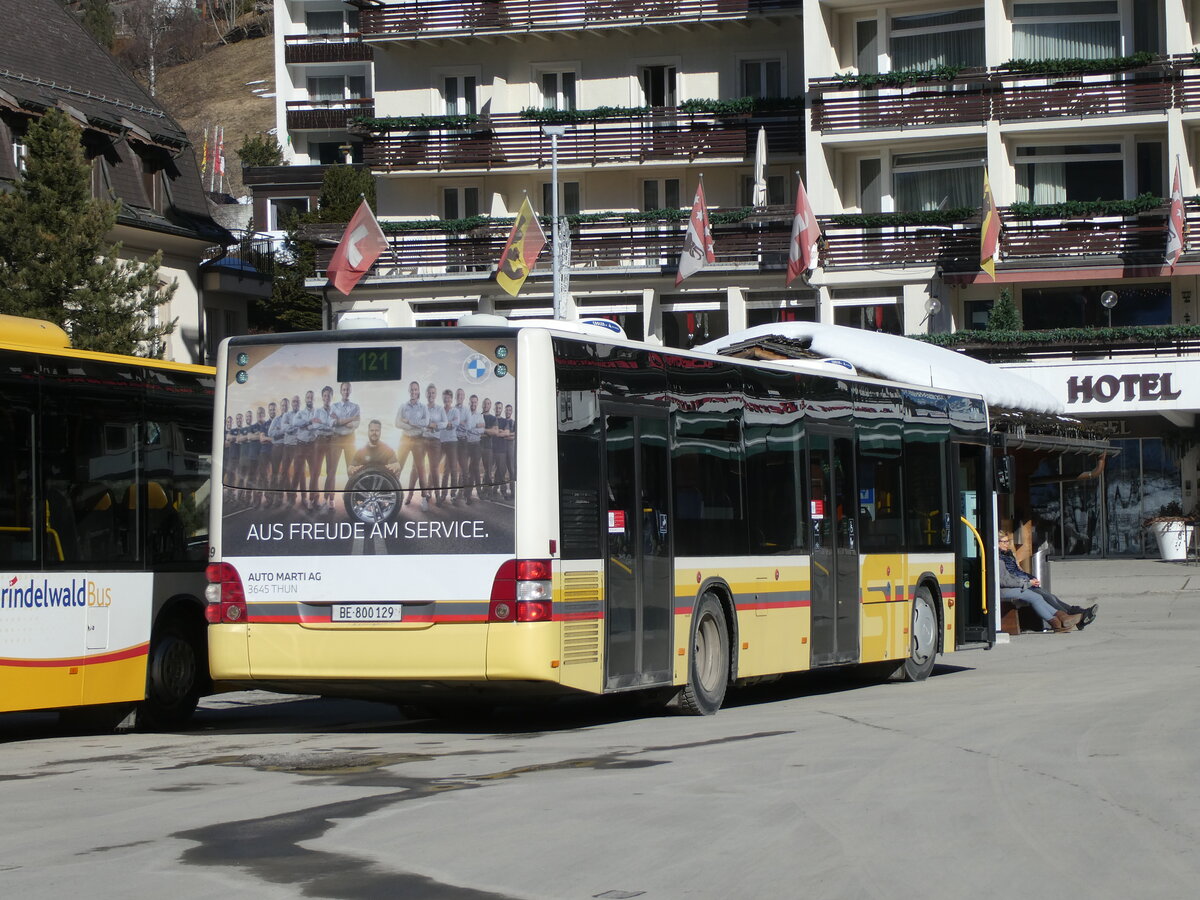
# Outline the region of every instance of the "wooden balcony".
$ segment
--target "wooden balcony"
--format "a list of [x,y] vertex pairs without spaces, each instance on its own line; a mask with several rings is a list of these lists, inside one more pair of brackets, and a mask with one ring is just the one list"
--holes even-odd
[[758,16],[783,14],[800,15],[802,0],[402,0],[362,8],[360,28],[366,39],[411,39],[459,37],[468,35],[519,34],[534,31],[592,30],[635,26],[736,21]]
[[321,63],[334,63],[368,61],[373,59],[373,47],[362,42],[360,32],[328,35],[288,35],[284,37],[285,63],[290,64]]
[[[600,220],[571,227],[571,268],[579,273],[597,274],[610,271],[614,274],[630,269],[673,270],[678,262],[687,222],[627,222],[621,214],[612,214]],[[373,275],[404,277],[493,271],[504,247],[511,225],[502,223],[459,234],[449,234],[431,227],[389,235],[389,246],[376,265]],[[791,218],[782,207],[737,223],[712,225],[718,265],[739,265],[783,272],[786,267]],[[324,272],[345,225],[328,225],[305,228],[302,239],[316,242],[318,275]],[[546,246],[534,271],[548,273],[551,268],[551,246]]]
[[287,129],[292,130],[345,130],[356,116],[374,116],[374,98],[348,98],[328,101],[288,101],[286,105]]
[[[1027,263],[1032,268],[1070,268],[1117,260],[1131,267],[1145,267],[1163,263],[1166,243],[1166,208],[1135,216],[1047,220],[1018,219],[1002,208],[1002,250],[1005,263]],[[831,270],[937,267],[944,273],[970,273],[979,268],[980,218],[950,224],[864,228],[835,223],[832,216],[820,216],[824,236],[820,252],[821,267]],[[571,227],[571,267],[581,273],[602,274],[607,270],[615,274],[631,269],[674,270],[682,247],[687,221],[630,222],[616,213]],[[430,277],[450,273],[487,273],[496,267],[511,225],[499,223],[456,235],[434,228],[418,228],[389,236],[389,248],[378,263],[374,274]],[[785,270],[793,215],[787,207],[771,207],[737,222],[712,225],[717,266],[740,266],[761,272]],[[308,226],[301,237],[317,244],[317,268],[323,273],[345,225]],[[1200,236],[1200,201],[1190,200],[1186,208],[1190,235]],[[542,252],[536,271],[551,270],[550,247]],[[1185,247],[1185,254],[1200,253],[1200,237],[1191,237]]]
[[813,130],[824,132],[981,124],[993,119],[1003,122],[1045,119],[1066,119],[1163,111],[1184,101],[1183,85],[1192,85],[1190,101],[1200,107],[1200,73],[1182,76],[1172,62],[1164,60],[1156,64],[1114,73],[1065,77],[1010,72],[1001,68],[966,70],[952,81],[923,82],[864,91],[834,78],[815,81],[811,86],[818,95],[813,101]]
[[[1017,218],[1006,208],[1001,209],[1001,248],[1003,261],[1027,263],[1032,267],[1069,267],[1116,261],[1128,267],[1149,267],[1164,261],[1166,244],[1166,206],[1135,216],[1090,217],[1034,220]],[[825,268],[897,268],[938,266],[942,272],[970,272],[979,268],[980,217],[949,225],[933,226],[903,226],[867,229],[835,224],[827,217],[822,217],[825,239],[821,257]],[[1186,201],[1189,235],[1200,235],[1200,213],[1200,201]],[[1188,239],[1185,252],[1200,250],[1200,238]]]
[[[591,165],[656,161],[731,160],[741,162],[753,158],[759,127],[765,127],[770,152],[798,159],[802,146],[802,113],[721,117],[700,113],[682,113],[671,107],[639,115],[577,123],[558,139],[559,165]],[[365,140],[364,160],[371,169],[388,171],[411,170],[488,169],[549,166],[551,162],[551,139],[543,133],[539,124],[515,114],[492,115],[478,126],[467,129],[416,130],[384,132]]]

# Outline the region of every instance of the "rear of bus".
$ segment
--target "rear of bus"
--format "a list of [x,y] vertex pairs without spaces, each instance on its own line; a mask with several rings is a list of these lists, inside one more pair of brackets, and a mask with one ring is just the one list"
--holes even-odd
[[[214,501],[208,614],[211,674],[222,685],[386,699],[419,698],[439,686],[476,691],[499,682],[537,687],[557,685],[558,625],[550,620],[552,535],[557,527],[554,496],[554,383],[547,333],[512,329],[424,328],[234,338],[223,345],[218,370],[218,426],[226,428],[213,471],[223,488]],[[526,444],[516,440],[518,419]]]

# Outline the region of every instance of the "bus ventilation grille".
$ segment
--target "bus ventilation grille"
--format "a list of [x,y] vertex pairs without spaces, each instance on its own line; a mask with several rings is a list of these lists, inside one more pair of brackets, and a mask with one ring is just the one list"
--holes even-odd
[[[599,660],[600,633],[601,618],[600,572],[563,572],[563,608],[571,618],[564,620],[562,634],[563,642],[562,657],[564,665],[594,663]],[[589,618],[574,618],[585,614]]]

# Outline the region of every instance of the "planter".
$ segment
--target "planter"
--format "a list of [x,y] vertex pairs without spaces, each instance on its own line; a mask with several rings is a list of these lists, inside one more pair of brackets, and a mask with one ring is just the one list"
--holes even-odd
[[1187,554],[1193,538],[1194,526],[1184,521],[1175,521],[1153,522],[1148,527],[1155,537],[1158,545],[1160,558],[1164,560],[1183,560],[1187,558]]

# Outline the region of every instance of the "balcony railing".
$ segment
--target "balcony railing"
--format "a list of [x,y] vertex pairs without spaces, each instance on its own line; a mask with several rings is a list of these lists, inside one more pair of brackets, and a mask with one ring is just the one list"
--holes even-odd
[[865,90],[835,78],[816,81],[811,86],[820,95],[813,100],[813,129],[824,132],[851,130],[980,124],[992,119],[1000,121],[1077,118],[1162,111],[1176,105],[1200,106],[1200,73],[1181,74],[1182,63],[1163,60],[1156,64],[1115,73],[1077,76],[1057,76],[1016,73],[1001,68],[965,70],[952,80],[920,82],[897,87],[881,87]]
[[[1002,208],[1002,257],[1005,261],[1066,268],[1114,259],[1128,266],[1149,267],[1162,264],[1166,254],[1166,208],[1137,216],[1050,220],[1021,220]],[[835,223],[832,216],[822,216],[821,266],[827,269],[859,269],[935,267],[946,273],[977,271],[979,267],[980,222],[978,218],[943,226],[914,225],[865,228]],[[596,274],[633,268],[671,270],[678,262],[687,222],[629,222],[619,213],[571,227],[571,268]],[[376,273],[398,277],[492,271],[507,240],[509,225],[500,223],[453,235],[432,226],[389,235],[389,247],[377,264]],[[712,225],[716,265],[750,267],[762,272],[786,269],[792,217],[786,207],[772,207],[737,222]],[[310,226],[302,237],[317,244],[317,267],[323,272],[345,225]],[[1190,200],[1186,209],[1190,235],[1200,235],[1200,201]],[[550,270],[552,255],[547,247],[535,271]],[[1200,252],[1200,236],[1186,241],[1185,254]]]
[[[1065,267],[1095,261],[1116,260],[1129,267],[1152,267],[1164,262],[1167,232],[1165,207],[1135,216],[1103,216],[1057,219],[1028,219],[1015,217],[1008,208],[1001,208],[1001,250],[1003,261]],[[901,226],[885,228],[860,228],[823,221],[825,240],[821,259],[826,268],[937,266],[944,272],[970,272],[979,268],[980,221],[977,217],[964,222],[940,226]],[[1189,201],[1184,205],[1188,223],[1200,230],[1200,203]],[[1200,250],[1200,237],[1187,240],[1184,253]],[[1200,234],[1189,227],[1189,234]]]
[[[657,160],[735,159],[741,161],[753,157],[759,127],[766,127],[768,146],[776,153],[798,155],[802,144],[801,114],[718,117],[702,113],[682,113],[672,107],[637,115],[577,123],[558,139],[558,158],[561,165],[595,165],[600,163]],[[371,168],[380,170],[535,167],[551,164],[551,141],[536,123],[516,114],[491,115],[481,126],[463,129],[387,131],[365,141],[364,160]]]
[[675,21],[696,22],[745,19],[751,16],[778,13],[800,13],[802,0],[404,0],[362,8],[360,27],[365,38],[415,38],[482,33],[497,33],[542,30],[572,30],[659,24]]
[[288,35],[284,37],[285,64],[371,61],[373,57],[373,47],[362,42],[360,32],[328,35]]
[[289,130],[344,130],[355,117],[374,115],[374,98],[348,98],[328,101],[288,101],[286,105],[287,126]]
[[[571,266],[574,270],[600,272],[632,268],[651,269],[673,268],[678,262],[687,222],[630,222],[618,213],[571,227]],[[468,272],[489,273],[495,266],[507,240],[510,225],[500,223],[453,235],[435,228],[422,228],[389,235],[389,246],[376,265],[376,274],[410,276]],[[791,218],[780,207],[772,213],[758,215],[738,223],[712,225],[712,229],[719,265],[743,265],[782,270],[786,267]],[[318,270],[324,271],[345,225],[311,226],[303,232],[304,239],[316,242]],[[551,271],[551,246],[542,253],[535,271]]]

